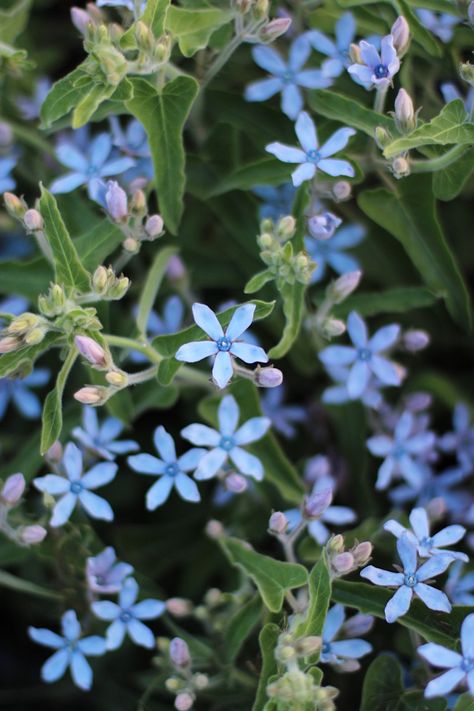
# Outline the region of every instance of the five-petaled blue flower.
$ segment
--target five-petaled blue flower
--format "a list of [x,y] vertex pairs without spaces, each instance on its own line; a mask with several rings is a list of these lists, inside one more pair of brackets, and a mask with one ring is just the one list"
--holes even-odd
[[412,486],[417,487],[422,483],[424,474],[422,467],[418,464],[417,459],[433,448],[436,438],[432,431],[416,431],[416,420],[411,412],[407,411],[402,414],[394,430],[394,436],[378,435],[370,438],[367,442],[368,449],[374,456],[385,457],[384,461],[379,469],[376,485],[376,489],[384,489],[388,487],[393,478],[397,476],[401,477]]
[[348,161],[329,157],[345,148],[350,137],[356,134],[355,129],[345,127],[337,130],[320,148],[315,124],[306,112],[300,112],[295,125],[295,129],[301,148],[293,147],[276,142],[267,145],[265,150],[274,155],[278,160],[288,163],[301,164],[292,174],[292,180],[295,187],[297,187],[307,180],[312,180],[318,169],[331,176],[341,176],[354,177],[355,173],[354,169]]
[[11,401],[22,416],[28,419],[35,419],[40,417],[42,408],[41,401],[35,393],[31,392],[30,388],[43,387],[50,380],[50,372],[48,369],[38,368],[29,375],[22,379],[13,380],[9,378],[4,378],[0,379],[0,418],[2,420]]
[[134,186],[139,187],[144,185],[153,178],[153,165],[147,135],[143,126],[139,121],[132,119],[123,130],[117,117],[113,116],[109,118],[111,127],[113,142],[115,146],[121,150],[121,152],[135,160],[135,165],[127,170],[122,176],[122,180],[125,184],[129,184],[133,181]]
[[452,602],[458,605],[467,605],[474,606],[474,571],[470,571],[463,575],[464,564],[460,561],[456,561],[451,567],[449,571],[448,579],[446,583],[445,590]]
[[58,161],[73,171],[55,180],[50,187],[52,193],[57,194],[70,192],[82,185],[87,185],[89,197],[95,200],[99,194],[101,179],[107,177],[119,175],[135,165],[135,161],[129,157],[117,157],[111,155],[113,147],[111,136],[106,133],[101,133],[93,139],[85,154],[78,149],[72,142],[64,142],[59,145],[55,152]]
[[144,453],[128,457],[127,462],[133,470],[140,473],[159,477],[158,481],[147,491],[146,503],[147,509],[151,511],[155,509],[166,501],[173,487],[181,497],[187,501],[194,502],[200,501],[200,496],[197,486],[187,473],[196,469],[200,461],[208,451],[202,448],[192,448],[177,459],[175,445],[173,439],[161,425],[154,431],[154,444],[162,459],[149,454]]
[[117,562],[115,550],[111,547],[107,547],[100,553],[94,557],[87,558],[86,565],[86,577],[88,586],[91,591],[95,593],[105,594],[118,593],[122,586],[124,580],[133,573],[134,569],[130,564],[122,562]]
[[348,70],[352,77],[359,83],[368,88],[388,86],[391,82],[393,77],[399,70],[400,66],[400,62],[393,44],[393,38],[390,34],[382,38],[380,54],[375,46],[364,40],[361,41],[359,45],[361,58],[363,63],[355,63],[350,66]]
[[237,471],[244,475],[252,477],[258,481],[263,480],[264,470],[261,461],[255,456],[246,451],[241,447],[258,440],[264,436],[272,423],[268,417],[253,417],[246,422],[237,429],[240,411],[235,398],[231,395],[227,395],[222,400],[218,409],[219,431],[201,424],[192,424],[186,427],[181,431],[181,435],[194,445],[212,448],[200,461],[194,476],[199,480],[209,479],[216,475],[226,461],[230,458]]
[[225,388],[233,374],[232,356],[237,357],[247,363],[268,362],[268,357],[261,347],[238,340],[241,335],[249,328],[256,308],[254,304],[244,304],[236,309],[225,332],[214,313],[208,306],[196,302],[192,308],[194,320],[199,327],[208,335],[211,340],[190,342],[181,346],[174,357],[179,361],[192,362],[197,362],[207,357],[215,355],[212,373],[213,379],[219,388]]
[[113,461],[117,455],[126,454],[140,449],[138,443],[132,440],[116,440],[124,428],[123,424],[117,419],[112,417],[108,418],[100,426],[96,410],[93,407],[83,407],[82,427],[76,427],[72,430],[72,434],[80,443],[83,448],[101,458],[109,461]]
[[259,219],[269,218],[276,222],[283,217],[292,213],[292,207],[296,192],[294,187],[290,181],[280,186],[262,185],[253,187],[252,192],[263,201],[259,209]]
[[0,193],[14,189],[16,185],[16,182],[11,173],[17,162],[16,158],[7,156],[7,157],[0,158]]
[[43,681],[50,683],[56,681],[61,678],[69,666],[73,682],[80,688],[87,691],[92,687],[93,675],[92,670],[85,656],[102,656],[106,651],[106,642],[104,638],[97,636],[92,636],[80,638],[81,628],[74,610],[67,610],[62,617],[61,622],[63,637],[47,629],[42,628],[28,627],[28,633],[32,640],[44,646],[57,650],[42,666],[41,673]]
[[[347,383],[350,372],[350,368],[339,366],[325,366],[329,376],[337,383],[327,388],[326,388],[322,395],[322,402],[329,404],[344,404],[349,402],[354,399],[350,397],[347,388]],[[377,410],[383,405],[383,397],[379,389],[383,385],[376,377],[372,375],[366,388],[360,396],[360,400],[366,407]]]
[[305,421],[307,416],[305,408],[298,405],[284,405],[285,387],[282,385],[278,387],[268,389],[263,395],[261,399],[261,405],[263,413],[270,419],[274,428],[287,438],[294,438],[296,431],[294,425]]
[[311,46],[306,36],[302,35],[291,44],[287,63],[276,50],[264,45],[255,46],[252,50],[254,62],[274,76],[270,78],[254,82],[245,89],[245,99],[252,102],[264,101],[279,92],[282,94],[281,109],[290,119],[296,119],[303,107],[304,102],[299,86],[311,89],[328,88],[332,83],[332,79],[318,69],[302,69],[311,52]]
[[151,649],[155,646],[155,638],[150,628],[143,624],[142,620],[150,620],[159,617],[165,611],[165,602],[153,599],[147,599],[136,603],[139,587],[135,579],[129,578],[124,582],[119,595],[119,604],[109,601],[96,601],[91,604],[91,609],[98,618],[113,623],[106,629],[106,645],[108,650],[115,650],[122,645],[126,633],[135,644]]
[[408,611],[414,594],[418,596],[429,609],[446,612],[451,612],[451,605],[447,596],[442,592],[425,583],[429,579],[444,572],[454,560],[451,556],[435,556],[430,558],[418,568],[417,557],[417,544],[404,533],[397,541],[397,549],[405,572],[393,572],[384,570],[371,565],[364,568],[360,573],[361,577],[366,578],[376,585],[399,588],[388,602],[385,608],[385,619],[391,624]]
[[351,12],[346,12],[340,17],[335,26],[335,42],[319,30],[311,30],[305,34],[314,49],[322,54],[326,55],[329,58],[320,65],[325,76],[336,77],[340,75],[349,62],[349,53],[350,45],[353,43],[356,31],[356,25],[354,17]]
[[92,490],[105,485],[114,479],[117,472],[117,464],[109,462],[103,462],[95,465],[87,472],[83,474],[83,455],[74,443],[68,443],[65,448],[62,464],[67,477],[51,474],[34,479],[33,482],[37,489],[52,496],[61,496],[54,507],[50,525],[56,527],[64,525],[71,515],[78,501],[90,516],[97,519],[108,521],[113,520],[114,515],[109,503],[103,498],[93,493]]
[[334,235],[326,239],[315,239],[311,237],[305,237],[305,243],[306,249],[309,255],[316,263],[316,267],[312,274],[311,281],[313,283],[319,282],[325,275],[327,266],[331,267],[334,271],[341,275],[359,270],[360,266],[358,261],[353,257],[345,253],[345,250],[356,246],[364,239],[365,231],[363,227],[359,225],[347,225],[337,230]]
[[474,697],[474,613],[466,616],[461,627],[461,654],[437,644],[429,642],[417,648],[418,653],[433,666],[447,670],[439,676],[429,682],[426,687],[424,694],[426,698],[441,696],[445,697],[457,686],[462,682],[467,684],[470,694]]
[[347,390],[350,397],[355,400],[362,395],[368,385],[371,374],[375,374],[381,382],[387,385],[400,385],[401,377],[396,365],[379,354],[393,346],[399,337],[400,325],[393,324],[380,328],[369,340],[366,325],[362,318],[354,311],[349,314],[347,322],[347,330],[354,346],[330,346],[321,351],[319,356],[324,365],[330,367],[351,366],[347,382]]
[[[353,637],[350,633],[350,627],[346,633],[343,627],[345,620],[345,611],[342,605],[336,603],[328,612],[324,624],[322,632],[322,645],[320,659],[321,662],[333,665],[343,670],[349,661],[353,663],[349,666],[349,670],[356,670],[360,666],[352,662],[372,652],[372,645],[365,640],[354,638],[335,640],[341,631],[348,637]],[[370,624],[374,621],[370,619]]]
[[468,117],[472,116],[474,109],[474,86],[470,87],[465,98],[463,96],[457,87],[451,82],[441,84],[440,88],[444,101],[447,103],[458,99],[463,101]]
[[423,8],[417,8],[415,11],[419,19],[424,26],[445,43],[449,43],[452,38],[455,26],[461,22],[461,19],[457,16],[445,13],[436,13],[430,10]]
[[146,0],[142,0],[137,4],[136,0],[97,0],[96,5],[99,7],[103,7],[107,6],[112,7],[122,7],[127,9],[134,14],[135,18],[139,18],[144,11],[146,7]]
[[474,467],[474,427],[471,423],[469,408],[464,403],[459,403],[454,407],[453,418],[453,431],[441,436],[438,443],[439,447],[443,452],[455,454],[462,469],[471,472]]

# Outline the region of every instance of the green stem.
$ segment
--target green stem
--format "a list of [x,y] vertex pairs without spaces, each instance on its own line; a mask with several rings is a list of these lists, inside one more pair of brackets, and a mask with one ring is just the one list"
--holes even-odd
[[383,114],[384,110],[385,102],[386,97],[388,88],[388,84],[384,85],[377,89],[374,102],[374,110],[375,112]]
[[228,45],[219,54],[206,73],[202,81],[201,90],[205,88],[219,72],[238,48],[248,34],[251,34],[261,23],[261,21],[244,27],[241,32],[238,32]]
[[128,374],[128,385],[134,385],[145,382],[152,379],[156,377],[158,369],[157,364],[147,369],[133,374]]
[[9,121],[9,124],[12,129],[15,136],[23,142],[35,148],[39,151],[50,155],[54,155],[54,151],[53,146],[34,130],[23,126],[14,122]]
[[411,173],[418,173],[435,172],[444,169],[456,161],[465,153],[469,146],[463,145],[457,145],[442,155],[432,159],[415,161],[411,161],[410,164]]

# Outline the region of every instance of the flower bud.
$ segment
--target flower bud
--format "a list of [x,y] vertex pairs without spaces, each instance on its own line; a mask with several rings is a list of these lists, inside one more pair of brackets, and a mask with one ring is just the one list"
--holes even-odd
[[328,287],[328,295],[335,304],[341,304],[352,292],[356,290],[361,280],[362,272],[360,271],[355,271],[353,272],[349,272],[341,276]]
[[42,326],[37,326],[31,330],[24,336],[24,340],[27,345],[35,345],[42,342],[47,332],[46,328]]
[[331,560],[331,564],[335,572],[342,575],[346,574],[351,571],[354,567],[354,558],[350,552],[344,552],[337,555]]
[[63,456],[63,448],[60,442],[56,441],[50,447],[45,454],[45,458],[48,462],[57,463],[61,461]]
[[32,525],[24,527],[21,531],[20,536],[22,542],[28,545],[33,545],[39,543],[43,541],[47,534],[46,530],[43,526],[37,525]]
[[74,394],[74,398],[83,404],[90,405],[95,405],[101,403],[103,399],[103,394],[102,390],[98,387],[94,386],[87,386],[82,388]]
[[134,238],[130,237],[127,237],[122,244],[123,249],[127,252],[134,254],[138,252],[140,247],[140,243]]
[[334,198],[338,201],[343,201],[348,199],[351,195],[352,190],[351,185],[348,181],[342,180],[336,182],[333,186],[332,191]]
[[121,388],[126,386],[128,382],[128,377],[126,373],[112,370],[107,373],[105,377],[108,383],[115,387]]
[[238,494],[242,493],[247,490],[248,486],[247,481],[245,477],[237,473],[231,473],[225,478],[224,483],[225,487],[228,491],[233,493]]
[[162,217],[158,214],[154,214],[148,218],[145,224],[145,231],[148,236],[153,239],[159,236],[163,233],[163,229],[164,225]]
[[281,534],[285,533],[288,526],[288,521],[286,517],[283,512],[277,511],[272,514],[269,519],[268,528],[271,533]]
[[333,497],[333,493],[332,489],[328,488],[305,497],[303,507],[303,517],[310,520],[319,518],[324,513],[331,503]]
[[346,621],[343,626],[344,636],[351,637],[357,637],[365,635],[372,629],[375,620],[373,616],[364,614],[358,613]]
[[25,480],[23,474],[17,473],[9,476],[5,482],[0,493],[0,500],[10,506],[15,505],[20,500],[25,488]]
[[1,121],[0,124],[0,148],[5,148],[9,147],[12,143],[14,138],[12,129],[8,123]]
[[128,217],[128,202],[126,193],[116,181],[109,181],[107,184],[107,189],[105,195],[105,200],[108,212],[114,221],[119,222],[125,222]]
[[165,686],[167,690],[171,692],[175,692],[180,688],[182,688],[182,684],[181,680],[175,677],[171,677],[165,680]]
[[372,554],[373,546],[369,541],[364,541],[357,545],[352,551],[352,555],[354,559],[355,564],[359,567],[366,564],[370,558]]
[[189,692],[181,692],[176,696],[174,704],[176,711],[189,711],[192,707],[194,703],[194,699]]
[[402,88],[399,91],[395,100],[395,119],[397,126],[401,132],[406,133],[413,131],[416,127],[416,120],[414,108],[412,100],[408,93]]
[[257,385],[261,387],[270,388],[278,387],[282,384],[283,380],[283,375],[282,371],[272,366],[268,366],[270,367],[258,368],[255,372],[255,380]]
[[312,216],[308,221],[308,228],[311,235],[312,236],[317,239],[324,240],[330,239],[334,234],[335,230],[339,227],[342,222],[342,220],[331,212],[327,211],[321,214]]
[[341,335],[345,332],[346,328],[345,324],[342,320],[331,318],[327,318],[322,325],[322,332],[325,337],[330,339]]
[[377,126],[375,130],[374,138],[376,143],[379,148],[383,150],[392,140],[390,135],[386,129],[381,126]]
[[85,37],[88,33],[88,29],[93,23],[92,17],[84,10],[80,8],[76,7],[72,7],[70,11],[71,16],[71,20],[73,24],[80,33],[82,35]]
[[8,336],[0,339],[0,354],[12,352],[18,349],[21,345],[21,341],[14,337]]
[[404,16],[399,16],[392,26],[390,34],[392,35],[393,41],[393,45],[399,57],[402,57],[405,53],[408,47],[410,39],[410,29],[407,21]]
[[341,534],[337,534],[331,538],[328,544],[328,550],[331,554],[338,553],[342,553],[344,550],[344,544],[345,546],[344,538]]
[[184,640],[178,637],[176,637],[171,640],[169,647],[169,651],[170,659],[173,664],[178,667],[184,668],[190,665],[191,661],[191,658],[188,645]]
[[99,294],[103,292],[107,286],[108,280],[107,269],[103,266],[99,266],[95,271],[93,275],[92,281],[92,285],[95,292]]
[[287,32],[292,23],[292,19],[288,17],[283,17],[274,19],[267,23],[259,32],[259,40],[263,43],[270,43],[282,35]]
[[352,43],[349,48],[349,56],[350,60],[354,63],[360,64],[364,64],[361,57],[360,48],[358,44]]
[[403,344],[406,349],[411,352],[416,352],[425,348],[430,344],[430,337],[428,333],[422,330],[417,330],[413,329],[408,331],[403,334]]
[[421,391],[408,394],[405,398],[405,407],[412,412],[420,412],[427,409],[431,406],[433,402],[433,398],[431,394],[426,392]]
[[264,19],[268,16],[269,6],[269,0],[255,0],[253,7],[253,13],[256,19]]
[[205,530],[207,535],[212,539],[216,539],[221,538],[224,534],[224,528],[221,522],[214,520],[210,520],[206,525]]
[[297,640],[296,645],[296,650],[299,656],[306,656],[314,654],[318,652],[321,648],[322,644],[322,640],[320,636],[311,635]]
[[139,216],[144,216],[147,210],[147,204],[145,195],[142,190],[136,190],[132,196],[130,208],[133,213]]
[[13,217],[17,219],[22,219],[27,209],[27,206],[25,202],[12,193],[6,191],[3,195],[5,206],[9,214]]
[[296,221],[294,217],[289,215],[280,219],[276,227],[276,229],[278,236],[284,239],[288,239],[292,237],[295,231],[296,227]]
[[209,684],[209,678],[206,674],[200,673],[198,673],[193,675],[193,683],[196,689],[197,689],[201,690],[206,688]]
[[467,11],[467,15],[469,24],[474,27],[474,0],[472,0],[469,4]]
[[100,344],[90,337],[82,335],[76,335],[74,339],[76,347],[80,353],[91,365],[103,368],[108,366],[109,361],[109,356]]
[[392,165],[392,170],[394,177],[398,179],[404,177],[408,176],[410,173],[410,168],[408,160],[402,156],[398,156],[393,160]]
[[460,65],[459,69],[459,73],[462,79],[468,83],[472,86],[474,85],[474,65],[468,62]]
[[169,613],[175,617],[183,617],[187,616],[192,613],[193,606],[192,602],[183,598],[169,598],[166,603],[166,608]]
[[166,271],[168,278],[173,281],[177,281],[183,279],[186,275],[186,270],[184,264],[180,258],[176,255],[172,255],[168,263]]

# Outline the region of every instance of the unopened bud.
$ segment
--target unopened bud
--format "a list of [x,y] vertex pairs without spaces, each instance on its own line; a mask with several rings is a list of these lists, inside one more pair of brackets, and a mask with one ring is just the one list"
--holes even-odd
[[107,285],[108,281],[107,271],[105,267],[99,266],[95,271],[93,275],[92,281],[92,285],[95,291],[100,294],[104,291]]
[[20,537],[23,542],[28,545],[33,545],[39,543],[43,541],[47,534],[46,530],[43,526],[37,525],[31,525],[23,528],[20,534]]
[[474,65],[468,62],[460,65],[459,69],[459,73],[462,79],[468,83],[472,86],[474,86]]
[[109,361],[109,357],[103,347],[93,339],[87,336],[81,335],[76,335],[74,339],[75,345],[82,356],[93,366],[107,367]]
[[25,480],[23,474],[17,473],[9,476],[5,482],[0,493],[0,500],[10,506],[15,505],[20,500],[25,488]]
[[267,17],[269,8],[269,0],[255,0],[252,8],[254,16],[258,19],[263,19]]
[[150,238],[150,239],[154,239],[162,234],[164,225],[162,217],[158,214],[154,214],[148,218],[145,224],[145,231]]
[[176,637],[171,640],[169,647],[169,651],[170,659],[173,664],[178,667],[184,668],[190,665],[191,659],[189,648],[186,642],[182,638]]
[[114,221],[119,222],[125,222],[128,217],[128,205],[127,194],[116,181],[109,181],[107,184],[107,190],[105,194],[105,199],[108,212]]
[[128,382],[128,377],[126,373],[112,370],[107,373],[105,377],[108,383],[115,387],[121,388],[126,386]]
[[394,177],[398,179],[404,177],[408,176],[410,173],[410,168],[408,160],[402,156],[398,156],[393,160],[392,165],[392,170]]
[[416,126],[416,118],[412,99],[406,91],[402,88],[399,91],[395,100],[395,118],[397,126],[401,132],[408,133],[414,130]]
[[341,276],[328,287],[328,295],[335,304],[341,304],[352,292],[356,290],[361,280],[362,272],[360,271],[355,271],[353,272],[349,272]]
[[296,221],[294,217],[289,215],[280,219],[276,227],[277,234],[281,237],[285,239],[291,238],[295,231],[296,227]]
[[375,130],[375,136],[374,134],[375,141],[378,147],[383,150],[392,140],[390,135],[386,129],[381,126],[377,126]]
[[352,551],[353,558],[356,565],[359,566],[365,565],[370,558],[372,554],[373,546],[369,541],[364,541],[357,545]]
[[410,39],[410,29],[407,21],[404,16],[399,16],[392,26],[390,33],[393,39],[393,45],[399,57],[402,57],[405,53],[408,47]]
[[92,386],[87,386],[82,388],[73,395],[75,399],[83,404],[89,405],[93,405],[98,404],[103,401],[103,394],[102,390],[98,387]]
[[186,274],[186,270],[184,265],[181,259],[177,255],[173,255],[170,259],[168,263],[166,271],[167,275],[170,280],[176,281],[180,280],[184,278]]
[[174,704],[176,711],[189,711],[192,707],[194,703],[194,700],[190,693],[186,692],[181,692],[176,696]]
[[337,534],[331,538],[328,544],[328,551],[331,553],[342,553],[344,550],[344,544],[345,546],[344,538],[341,534]]
[[333,338],[341,335],[345,332],[346,328],[345,324],[342,320],[331,318],[327,318],[324,322],[322,326],[322,330],[323,334],[326,338]]
[[56,440],[47,451],[45,455],[45,458],[48,462],[57,463],[61,461],[63,456],[63,448],[60,442]]
[[82,35],[85,37],[88,33],[88,29],[93,23],[92,17],[84,10],[80,8],[76,7],[72,7],[70,11],[71,16],[71,20],[73,24],[80,33]]
[[354,567],[354,559],[351,553],[347,552],[344,552],[337,555],[331,560],[331,564],[336,573],[343,575],[351,571]]
[[283,512],[277,511],[272,514],[269,519],[268,528],[270,532],[278,534],[283,534],[286,530],[288,526],[288,520]]
[[267,23],[259,32],[259,38],[262,43],[270,43],[272,42],[282,35],[287,32],[292,23],[292,19],[287,17],[288,18],[276,18]]
[[363,62],[361,57],[360,48],[357,44],[353,43],[352,43],[349,48],[349,55],[350,59],[353,63],[362,64]]
[[17,219],[22,219],[27,209],[26,204],[15,195],[9,192],[5,192],[3,195],[6,209],[11,216]]
[[24,340],[27,345],[35,345],[43,341],[47,331],[43,326],[37,326],[31,330],[25,335]]
[[235,472],[230,474],[226,477],[224,481],[225,487],[228,491],[233,493],[238,494],[242,493],[247,490],[248,486],[247,481],[245,477]]
[[206,525],[205,530],[207,535],[212,539],[216,539],[221,538],[224,534],[224,529],[223,524],[216,520],[210,520]]
[[21,345],[21,341],[14,337],[8,336],[0,339],[0,354],[12,352],[18,349]]
[[334,185],[332,189],[333,194],[335,199],[339,201],[343,201],[349,199],[351,195],[352,190],[351,185],[348,181],[343,180],[341,181],[337,181]]
[[406,349],[411,352],[416,352],[422,350],[428,346],[430,342],[430,337],[428,333],[422,330],[417,330],[413,329],[408,331],[404,333],[403,338],[403,344]]
[[333,493],[332,489],[328,488],[305,497],[303,507],[303,517],[310,520],[319,518],[324,513],[331,503],[333,497]]
[[255,380],[257,385],[261,387],[270,388],[278,387],[282,384],[283,380],[283,375],[282,371],[277,368],[270,366],[269,367],[259,368],[255,372]]
[[187,616],[192,613],[193,606],[192,602],[183,598],[176,598],[169,598],[166,603],[166,608],[168,612],[172,615],[176,617],[183,617]]
[[196,689],[197,689],[201,690],[206,688],[209,684],[209,678],[206,674],[200,673],[196,673],[198,674],[193,675],[193,683]]
[[322,640],[320,636],[315,636],[313,635],[297,640],[296,647],[297,652],[301,656],[308,656],[317,653],[321,648],[322,644]]
[[374,616],[359,613],[345,621],[343,628],[345,636],[353,638],[365,635],[371,630],[374,624]]
[[405,407],[412,412],[420,412],[427,409],[432,406],[433,400],[433,396],[429,393],[421,391],[408,394],[405,398]]
[[9,147],[12,143],[14,138],[12,129],[8,123],[1,121],[0,124],[0,148],[5,148]]
[[147,209],[147,205],[145,193],[141,190],[136,190],[132,196],[130,208],[133,213],[141,216],[145,215]]
[[175,677],[172,677],[165,680],[165,686],[167,690],[171,692],[176,692],[180,687],[181,689],[182,685],[181,680],[180,680]]
[[133,254],[138,252],[140,247],[140,243],[134,238],[130,237],[127,237],[122,244],[123,249],[127,252]]

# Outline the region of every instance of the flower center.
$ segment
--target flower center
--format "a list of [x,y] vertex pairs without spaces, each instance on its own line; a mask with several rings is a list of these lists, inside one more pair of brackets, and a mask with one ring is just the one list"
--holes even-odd
[[70,489],[73,494],[79,494],[83,489],[84,488],[81,482],[77,481],[76,481],[71,484],[71,485]]
[[123,611],[120,616],[120,620],[125,623],[128,623],[132,618],[132,617],[131,613],[127,611]]
[[358,351],[358,356],[359,360],[366,362],[367,362],[371,359],[371,355],[372,355],[370,350],[366,348],[359,348]]
[[420,541],[420,545],[428,549],[430,549],[431,548],[433,544],[433,540],[432,537],[425,537]]
[[392,452],[392,457],[396,459],[400,459],[404,456],[405,452],[405,450],[401,445],[397,445]]
[[106,581],[104,576],[100,575],[96,576],[96,584],[103,586]]
[[232,341],[228,338],[224,336],[220,338],[219,338],[216,343],[218,350],[221,351],[228,352],[230,349],[232,345]]
[[388,68],[386,65],[382,64],[378,64],[374,69],[374,73],[375,77],[379,79],[381,78],[385,78],[388,76],[389,72]]
[[319,161],[321,157],[319,150],[313,149],[309,151],[308,150],[306,154],[309,162],[315,163],[315,164],[319,162]]
[[464,657],[461,664],[461,668],[467,673],[471,672],[474,668],[474,659],[469,657]]
[[179,470],[179,468],[176,463],[171,463],[166,466],[164,473],[165,475],[170,477],[174,477],[178,474]]
[[295,78],[295,76],[294,72],[290,70],[287,70],[281,74],[281,79],[285,84],[293,83]]
[[404,575],[404,584],[407,586],[412,588],[415,587],[418,582],[417,576],[413,573],[409,573]]
[[228,436],[224,436],[221,440],[219,446],[226,451],[230,451],[235,445],[234,439],[232,437]]
[[331,646],[329,642],[324,642],[322,646],[321,651],[324,654],[329,654],[331,649]]
[[87,174],[88,176],[92,176],[96,174],[98,169],[97,168],[95,165],[90,165],[87,169]]

